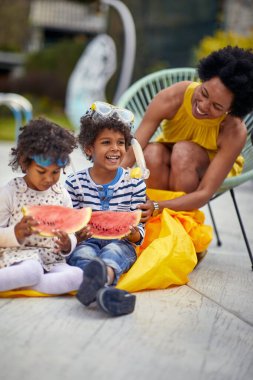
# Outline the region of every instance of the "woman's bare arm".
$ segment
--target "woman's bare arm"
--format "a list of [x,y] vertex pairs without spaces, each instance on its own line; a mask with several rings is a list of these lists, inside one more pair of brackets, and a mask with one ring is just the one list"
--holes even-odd
[[[183,81],[175,84],[159,92],[154,98],[151,102],[147,109],[138,129],[136,130],[135,137],[138,141],[144,150],[150,139],[155,132],[159,126],[162,120],[172,118],[175,114],[181,105],[183,101],[184,93],[186,89],[190,82]],[[130,147],[122,163],[122,167],[132,167],[135,162],[134,154],[132,148]]]

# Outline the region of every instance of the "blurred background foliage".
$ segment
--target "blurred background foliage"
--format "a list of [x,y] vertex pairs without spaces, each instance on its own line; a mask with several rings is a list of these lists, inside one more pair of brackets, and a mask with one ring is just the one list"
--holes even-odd
[[30,6],[30,0],[16,0],[12,1],[6,0],[0,0],[0,20],[1,18],[0,27],[0,51],[18,52],[22,52],[26,46],[26,42],[29,36],[29,25],[28,18]]
[[227,32],[222,30],[217,30],[213,36],[206,36],[202,39],[197,47],[194,52],[195,60],[196,62],[200,59],[210,54],[212,51],[220,49],[228,45],[234,46],[238,46],[245,49],[253,49],[253,31],[246,36],[232,31]]
[[86,40],[82,37],[74,39],[65,39],[46,47],[40,51],[28,54],[24,64],[24,74],[19,78],[15,78],[9,82],[11,92],[12,91],[23,92],[32,94],[35,96],[42,97],[46,96],[54,101],[53,104],[64,104],[65,98],[65,93],[68,80],[78,59],[85,48]]

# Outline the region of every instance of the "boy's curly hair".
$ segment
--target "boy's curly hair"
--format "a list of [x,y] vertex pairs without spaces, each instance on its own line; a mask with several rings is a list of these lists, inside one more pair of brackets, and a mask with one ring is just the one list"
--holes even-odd
[[70,160],[69,155],[77,145],[76,139],[71,132],[44,118],[40,117],[41,118],[33,119],[24,126],[20,128],[21,132],[18,138],[17,146],[11,149],[11,159],[9,165],[13,170],[17,170],[21,163],[26,167],[27,167],[31,164],[33,155],[41,155],[52,158],[52,162],[60,159],[68,165]]
[[92,161],[92,158],[86,154],[85,149],[94,145],[94,143],[100,133],[105,129],[116,131],[122,133],[125,139],[125,146],[127,150],[131,144],[132,137],[129,125],[127,125],[119,120],[112,117],[103,117],[93,118],[93,116],[89,114],[85,114],[87,115],[82,116],[80,122],[81,123],[80,128],[80,132],[78,136],[78,140],[82,150],[88,159]]
[[231,109],[231,115],[243,118],[245,116],[253,110],[253,53],[251,49],[245,50],[238,47],[228,46],[224,48],[213,52],[205,58],[201,59],[198,65],[198,72],[199,76],[202,81],[207,81],[215,77],[219,77],[222,82],[234,95],[234,100]]

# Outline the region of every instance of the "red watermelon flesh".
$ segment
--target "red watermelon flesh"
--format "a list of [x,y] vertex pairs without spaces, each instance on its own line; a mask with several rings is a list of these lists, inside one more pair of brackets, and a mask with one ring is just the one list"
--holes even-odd
[[89,227],[92,234],[92,237],[102,239],[119,239],[129,234],[131,226],[137,226],[140,220],[141,216],[141,210],[135,210],[137,211],[129,212],[105,211],[94,211],[88,224]]
[[67,207],[62,206],[50,205],[27,205],[22,207],[22,211],[25,216],[32,216],[40,224],[34,228],[38,231],[40,235],[48,237],[54,236],[53,230],[57,230],[64,231],[67,233],[73,233],[80,230],[87,225],[90,219],[92,211],[90,207],[79,209],[75,209]]

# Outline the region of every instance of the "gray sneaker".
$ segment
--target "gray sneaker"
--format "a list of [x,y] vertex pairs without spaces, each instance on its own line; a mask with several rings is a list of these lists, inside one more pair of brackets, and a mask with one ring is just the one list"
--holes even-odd
[[87,306],[96,300],[96,295],[98,290],[104,287],[104,286],[107,281],[107,272],[105,263],[101,260],[96,258],[84,267],[83,272],[83,280],[78,291],[76,295],[77,299],[84,305]]
[[115,287],[104,287],[97,292],[96,301],[100,308],[107,313],[113,316],[118,316],[132,313],[134,311],[136,299],[136,296],[126,291],[114,288]]

